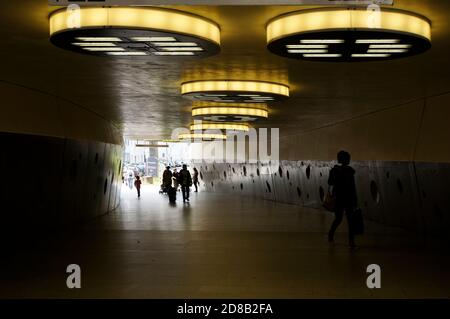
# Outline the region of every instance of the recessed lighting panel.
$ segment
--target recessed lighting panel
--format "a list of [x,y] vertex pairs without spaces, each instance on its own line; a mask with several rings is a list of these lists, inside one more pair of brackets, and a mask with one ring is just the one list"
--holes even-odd
[[[271,20],[267,25],[267,47],[273,53],[284,57],[314,61],[354,62],[402,58],[422,53],[431,48],[431,23],[427,18],[413,13],[392,9],[381,9],[380,14],[380,19],[373,20],[373,11],[360,8],[324,8],[298,11],[279,16]],[[379,52],[368,52],[374,49],[387,49],[393,51]],[[315,50],[324,50],[319,52],[309,52],[300,50]]]
[[327,53],[328,51],[329,50],[319,49],[291,49],[287,51],[289,52],[288,53],[296,54],[311,53]]
[[341,39],[301,39],[300,42],[306,44],[341,44],[345,42],[345,40]]
[[109,42],[83,42],[79,43],[72,43],[73,45],[83,47],[115,47],[116,45],[115,43]]
[[370,49],[369,48],[368,53],[404,53],[408,51],[405,49]]
[[75,39],[79,41],[94,42],[121,42],[122,40],[121,38],[115,37],[75,37]]
[[199,47],[164,47],[160,49],[164,51],[188,51],[192,52],[197,51],[203,51],[203,49]]
[[373,44],[369,46],[369,49],[398,49],[402,48],[403,49],[407,49],[411,48],[411,45],[409,44]]
[[176,42],[151,42],[152,45],[159,47],[196,47],[197,45],[197,43],[193,42],[180,42],[174,41]]
[[182,83],[181,92],[187,98],[199,101],[212,101],[235,102],[237,103],[249,101],[268,100],[283,100],[289,97],[289,87],[284,84],[260,81],[247,81],[225,80],[213,80],[209,81],[195,81]]
[[178,41],[173,37],[132,37],[131,40],[137,42],[171,42]]
[[293,44],[291,45],[286,45],[286,48],[289,49],[328,49],[328,45],[318,44],[320,45],[308,44]]
[[340,54],[303,54],[303,57],[308,58],[340,58],[343,56]]
[[104,52],[125,51],[125,49],[121,47],[84,47],[86,48],[82,48],[87,51]]
[[356,44],[386,44],[399,43],[402,41],[399,39],[358,39],[357,41],[356,39]]
[[[75,18],[65,7],[50,14],[50,41],[56,46],[79,53],[101,56],[110,56],[109,51],[101,49],[97,50],[87,50],[86,47],[117,47],[128,52],[145,52],[145,54],[138,53],[134,55],[153,56],[165,55],[170,56],[186,56],[205,57],[217,54],[220,50],[220,30],[218,25],[211,21],[202,17],[172,9],[156,7],[81,7]],[[186,54],[157,54],[166,51],[186,51]],[[127,56],[132,54],[122,55]]]
[[195,55],[194,52],[171,52],[167,51],[169,52],[153,52],[154,55],[161,56],[193,56]]
[[108,55],[115,56],[144,56],[148,54],[144,52],[138,52],[134,51],[132,52],[128,52],[124,51],[126,52],[109,52],[105,53]]
[[352,54],[352,57],[355,58],[386,58],[390,56],[390,54],[371,54],[367,53],[369,54]]

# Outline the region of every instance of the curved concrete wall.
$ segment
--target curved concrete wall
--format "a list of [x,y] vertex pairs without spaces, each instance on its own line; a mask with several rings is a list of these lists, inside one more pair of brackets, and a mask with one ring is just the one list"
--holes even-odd
[[0,95],[2,99],[2,105],[0,109],[0,162],[2,180],[0,184],[1,222],[2,234],[11,232],[19,236],[31,231],[40,231],[84,221],[112,210],[119,205],[119,192],[122,182],[121,178],[122,140],[120,131],[99,115],[91,112],[83,107],[49,94],[9,83],[0,82]]
[[310,131],[287,135],[280,137],[281,161],[275,164],[201,164],[202,185],[209,191],[232,192],[248,196],[304,206],[321,207],[323,195],[327,190],[327,180],[329,171],[335,164],[334,159],[338,150],[345,149],[352,153],[353,159],[352,166],[357,170],[356,181],[358,190],[359,204],[364,210],[365,217],[388,225],[401,227],[420,233],[450,236],[450,127],[447,122],[450,117],[450,93],[416,101]]

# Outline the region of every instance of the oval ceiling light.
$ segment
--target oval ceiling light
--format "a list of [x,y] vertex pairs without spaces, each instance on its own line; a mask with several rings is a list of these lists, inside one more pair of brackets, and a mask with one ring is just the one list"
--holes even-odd
[[208,102],[195,102],[192,108],[192,117],[196,120],[219,122],[253,122],[260,119],[268,118],[268,106],[264,103],[230,103]]
[[213,133],[181,133],[183,134],[179,134],[178,138],[181,140],[225,140],[227,139],[227,135],[223,134]]
[[191,99],[202,101],[227,102],[248,102],[253,103],[258,102],[260,103],[281,100],[285,99],[289,97],[289,87],[283,84],[259,81],[245,81],[223,80],[204,81],[195,81],[182,83],[181,90],[182,95]]
[[390,9],[382,9],[380,12],[356,8],[317,9],[305,10],[289,13],[272,19],[267,25],[267,47],[273,53],[284,57],[314,61],[371,61],[401,58],[422,53],[431,48],[431,23],[427,18],[408,12]]
[[219,130],[238,131],[249,131],[249,125],[245,123],[217,123],[211,122],[207,123],[203,122],[204,123],[195,123],[190,125],[190,129],[191,131],[204,130]]
[[157,56],[180,57],[204,57],[216,54],[220,51],[220,29],[217,24],[202,17],[179,11],[170,9],[150,7],[83,7],[75,11],[64,9],[58,10],[50,14],[50,41],[56,46],[79,53],[101,56]]

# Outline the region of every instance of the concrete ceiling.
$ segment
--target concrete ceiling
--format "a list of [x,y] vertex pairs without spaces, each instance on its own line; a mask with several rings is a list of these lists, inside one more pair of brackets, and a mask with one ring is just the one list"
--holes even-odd
[[432,20],[433,49],[422,55],[394,61],[361,63],[335,63],[307,62],[287,59],[273,55],[266,49],[265,36],[265,24],[270,18],[286,12],[307,8],[303,6],[171,6],[179,9],[199,14],[217,22],[222,28],[222,51],[219,55],[201,60],[180,61],[173,59],[112,59],[81,55],[59,49],[50,44],[48,38],[48,15],[55,7],[49,7],[46,0],[3,1],[0,13],[0,80],[24,86],[59,96],[83,106],[103,116],[122,128],[125,136],[156,138],[168,138],[174,128],[187,126],[190,122],[190,102],[180,96],[180,85],[183,81],[201,79],[238,79],[267,80],[285,83],[291,87],[291,98],[287,101],[272,104],[270,118],[261,126],[280,127],[282,135],[294,130],[308,130],[427,96],[440,94],[450,90],[450,1],[434,0],[395,0],[395,7],[420,13]]

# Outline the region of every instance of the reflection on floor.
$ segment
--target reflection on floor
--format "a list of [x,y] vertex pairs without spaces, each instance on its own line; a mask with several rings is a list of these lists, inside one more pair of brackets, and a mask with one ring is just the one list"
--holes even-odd
[[[263,201],[202,192],[192,193],[190,204],[183,204],[179,192],[177,205],[171,207],[166,196],[158,194],[157,189],[148,186],[143,188],[141,199],[137,199],[135,192],[124,187],[121,208],[114,212],[87,225],[84,230],[18,252],[2,262],[0,297],[170,298],[346,298],[361,298],[450,297],[450,256],[447,250],[436,245],[427,248],[417,240],[401,231],[368,224],[368,233],[359,239],[360,249],[351,253],[346,244],[346,224],[342,225],[334,245],[327,244],[326,233],[333,215],[321,211]],[[82,273],[82,289],[69,290],[66,286],[66,267],[70,264],[80,264]],[[371,290],[366,287],[366,267],[370,264],[379,264],[382,270],[381,289]]]

